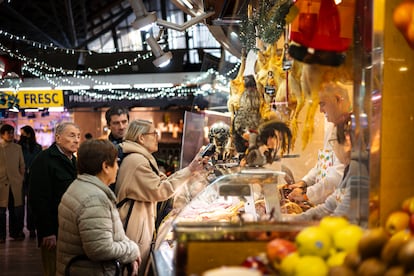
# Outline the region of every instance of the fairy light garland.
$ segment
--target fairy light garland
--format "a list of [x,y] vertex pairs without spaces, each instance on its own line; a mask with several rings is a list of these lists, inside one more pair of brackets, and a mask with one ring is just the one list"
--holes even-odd
[[[75,83],[66,77],[72,77],[81,80],[87,80],[96,85],[102,85],[111,86],[112,83],[95,79],[92,75],[97,75],[103,72],[108,73],[125,65],[131,65],[135,63],[149,59],[153,56],[151,51],[144,54],[139,54],[135,57],[131,59],[123,59],[116,61],[114,65],[101,68],[88,68],[84,70],[73,70],[52,66],[43,61],[39,61],[36,57],[32,58],[20,54],[18,50],[13,51],[0,42],[0,50],[8,54],[10,57],[15,58],[23,62],[22,70],[26,71],[40,79],[46,81],[54,87],[62,86],[66,85],[71,86],[81,85],[81,82]],[[238,71],[241,63],[237,63],[233,68],[223,75],[213,69],[211,69],[197,77],[177,86],[168,88],[148,88],[123,90],[106,88],[106,89],[92,91],[83,89],[72,91],[77,95],[100,99],[117,100],[141,100],[151,98],[185,97],[189,95],[208,94],[213,94],[217,91],[213,89],[206,91],[201,90],[199,86],[189,87],[203,82],[211,78],[225,85],[229,85],[229,78]],[[52,44],[47,45],[27,39],[23,36],[17,36],[0,29],[0,35],[10,40],[18,41],[39,49],[57,51],[70,55],[86,54],[90,55],[94,54],[89,50],[77,50],[58,47]],[[3,79],[0,84],[5,84]]]

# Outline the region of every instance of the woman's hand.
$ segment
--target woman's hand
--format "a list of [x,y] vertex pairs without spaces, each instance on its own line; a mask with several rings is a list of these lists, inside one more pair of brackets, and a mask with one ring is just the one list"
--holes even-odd
[[135,261],[130,264],[130,268],[131,274],[129,275],[136,276],[138,275],[138,271],[139,265],[137,261]]
[[43,246],[48,249],[51,250],[49,249],[54,249],[56,246],[56,236],[54,235],[50,235],[52,236],[43,237],[42,242],[42,246]]
[[199,171],[203,169],[204,169],[205,165],[207,165],[210,158],[209,156],[205,156],[203,157],[199,154],[203,151],[202,150],[201,148],[199,152],[188,166],[191,172]]

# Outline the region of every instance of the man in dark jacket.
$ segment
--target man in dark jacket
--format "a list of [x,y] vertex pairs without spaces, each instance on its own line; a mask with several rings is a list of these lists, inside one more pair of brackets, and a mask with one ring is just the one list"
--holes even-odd
[[129,121],[129,112],[127,108],[117,106],[113,106],[106,111],[105,116],[107,122],[107,126],[111,131],[108,138],[113,144],[117,145],[123,142],[123,140]]
[[78,150],[81,136],[79,127],[71,122],[64,122],[57,125],[55,131],[55,142],[50,147],[39,154],[33,162],[30,172],[29,179],[29,203],[34,215],[37,230],[38,244],[41,250],[44,275],[55,275],[56,265],[56,244],[58,229],[58,206],[63,195],[68,187],[77,178],[76,159],[74,153]]

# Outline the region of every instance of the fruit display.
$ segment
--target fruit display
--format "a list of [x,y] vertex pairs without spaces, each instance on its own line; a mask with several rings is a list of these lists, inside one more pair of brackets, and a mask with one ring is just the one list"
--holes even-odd
[[[403,201],[401,209],[392,212],[388,215],[383,227],[370,228],[364,231],[357,244],[357,250],[352,251],[345,256],[342,265],[335,267],[336,274],[331,270],[331,275],[409,275],[414,275],[414,242],[413,229],[414,197],[410,197]],[[339,274],[345,271],[344,274]]]
[[414,0],[404,0],[396,7],[393,13],[393,20],[394,24],[402,34],[411,48],[414,49]]
[[[353,270],[346,267],[340,269],[349,253],[357,251],[359,242],[364,233],[364,229],[356,225],[352,224],[346,219],[342,217],[325,217],[317,224],[308,226],[299,231],[294,239],[288,240],[281,237],[275,238],[267,243],[266,250],[267,261],[261,261],[268,266],[267,272],[261,275],[301,276],[299,275],[343,275],[338,270]],[[242,266],[255,269],[255,265],[248,265],[252,262],[243,262]],[[263,271],[262,265],[260,270]],[[248,259],[252,259],[251,255]]]

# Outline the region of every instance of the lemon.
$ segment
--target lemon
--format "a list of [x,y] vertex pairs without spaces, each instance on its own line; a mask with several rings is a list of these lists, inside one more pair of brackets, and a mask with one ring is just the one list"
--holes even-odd
[[364,232],[362,228],[360,226],[352,224],[349,224],[349,225],[338,231],[333,235],[333,242],[336,249],[340,251],[342,250],[347,252],[356,251],[358,247],[358,244]]
[[328,275],[328,270],[329,270],[328,266],[322,258],[317,256],[308,256],[310,255],[306,256],[300,257],[299,261],[296,267],[295,266],[294,275],[297,276],[324,276]]
[[281,276],[294,276],[296,266],[297,266],[300,260],[299,254],[296,252],[290,254],[281,260],[279,271]]
[[306,255],[313,255],[318,256],[324,258],[328,256],[331,249],[332,244],[330,235],[320,226],[312,226],[304,228],[300,231],[296,237],[295,241],[298,251],[299,255],[303,256]]
[[338,266],[342,265],[348,253],[345,251],[340,251],[335,253],[328,258],[326,262],[329,267]]
[[321,227],[333,236],[333,234],[348,225],[349,225],[349,221],[346,218],[337,216],[328,216],[321,219],[319,225]]

